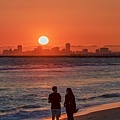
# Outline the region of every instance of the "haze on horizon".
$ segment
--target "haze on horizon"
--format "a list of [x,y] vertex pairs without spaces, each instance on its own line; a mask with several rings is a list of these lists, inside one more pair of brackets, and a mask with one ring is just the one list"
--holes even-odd
[[49,46],[62,45],[68,42],[74,45],[81,45],[85,46],[90,45],[120,45],[120,0],[58,0],[4,0],[0,0],[0,27],[1,25],[0,34],[0,45],[3,46],[7,46],[16,45],[20,44],[24,46],[35,46],[39,45],[38,42],[38,38],[43,35],[45,35],[50,39]]

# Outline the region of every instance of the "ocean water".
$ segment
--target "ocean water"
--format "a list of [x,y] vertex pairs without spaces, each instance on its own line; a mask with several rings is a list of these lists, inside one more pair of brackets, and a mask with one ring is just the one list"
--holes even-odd
[[120,58],[108,57],[109,58],[102,57],[104,58],[90,58],[58,57],[1,57],[0,60],[0,120],[45,120],[46,117],[50,117],[51,113],[50,112],[50,105],[47,100],[48,100],[48,95],[52,92],[51,87],[55,85],[58,87],[58,91],[62,97],[62,104],[61,102],[62,109],[62,113],[64,113],[65,109],[63,106],[64,101],[64,97],[66,93],[66,88],[71,87],[74,93],[76,98],[77,106],[82,110],[92,106],[103,104],[107,103],[120,102]]

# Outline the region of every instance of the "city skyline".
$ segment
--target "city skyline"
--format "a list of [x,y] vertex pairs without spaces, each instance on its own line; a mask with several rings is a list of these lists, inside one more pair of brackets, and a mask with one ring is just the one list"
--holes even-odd
[[23,51],[23,47],[22,45],[18,45],[16,49],[11,49],[13,48],[3,50],[3,51],[0,55],[1,56],[120,56],[120,52],[115,52],[110,50],[109,48],[105,47],[100,48],[95,50],[94,52],[90,52],[89,49],[85,48],[80,51],[79,50],[73,51],[71,49],[71,45],[70,43],[66,43],[63,49],[59,49],[61,48],[57,46],[49,49],[46,49],[41,46],[40,45],[34,48],[33,50]]
[[[79,51],[83,49],[89,49],[90,52],[93,52],[97,49],[104,47],[107,48],[105,47],[109,48],[112,52],[120,52],[120,45],[90,45],[86,46],[82,45],[77,45],[71,44],[71,49],[72,51],[76,51],[79,50]],[[26,46],[22,45],[23,47],[23,51],[33,50],[35,48],[39,46],[41,46],[45,49],[50,49],[56,47],[60,47],[58,48],[63,49],[64,48],[64,44],[57,46],[58,45],[50,47],[49,45],[40,45],[40,44],[36,46]],[[2,50],[9,49],[16,49],[16,46],[18,45],[11,45],[9,46],[0,46],[0,54],[4,51]]]

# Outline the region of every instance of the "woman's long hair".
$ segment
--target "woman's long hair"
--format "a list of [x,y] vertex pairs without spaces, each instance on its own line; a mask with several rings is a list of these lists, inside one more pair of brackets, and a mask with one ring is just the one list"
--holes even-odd
[[73,95],[73,92],[71,88],[67,88],[68,94]]

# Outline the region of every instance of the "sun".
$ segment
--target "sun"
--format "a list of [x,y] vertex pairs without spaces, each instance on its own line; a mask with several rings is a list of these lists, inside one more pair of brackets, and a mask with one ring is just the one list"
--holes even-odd
[[42,36],[38,39],[38,43],[42,45],[45,45],[49,43],[49,41],[48,37],[44,36]]

